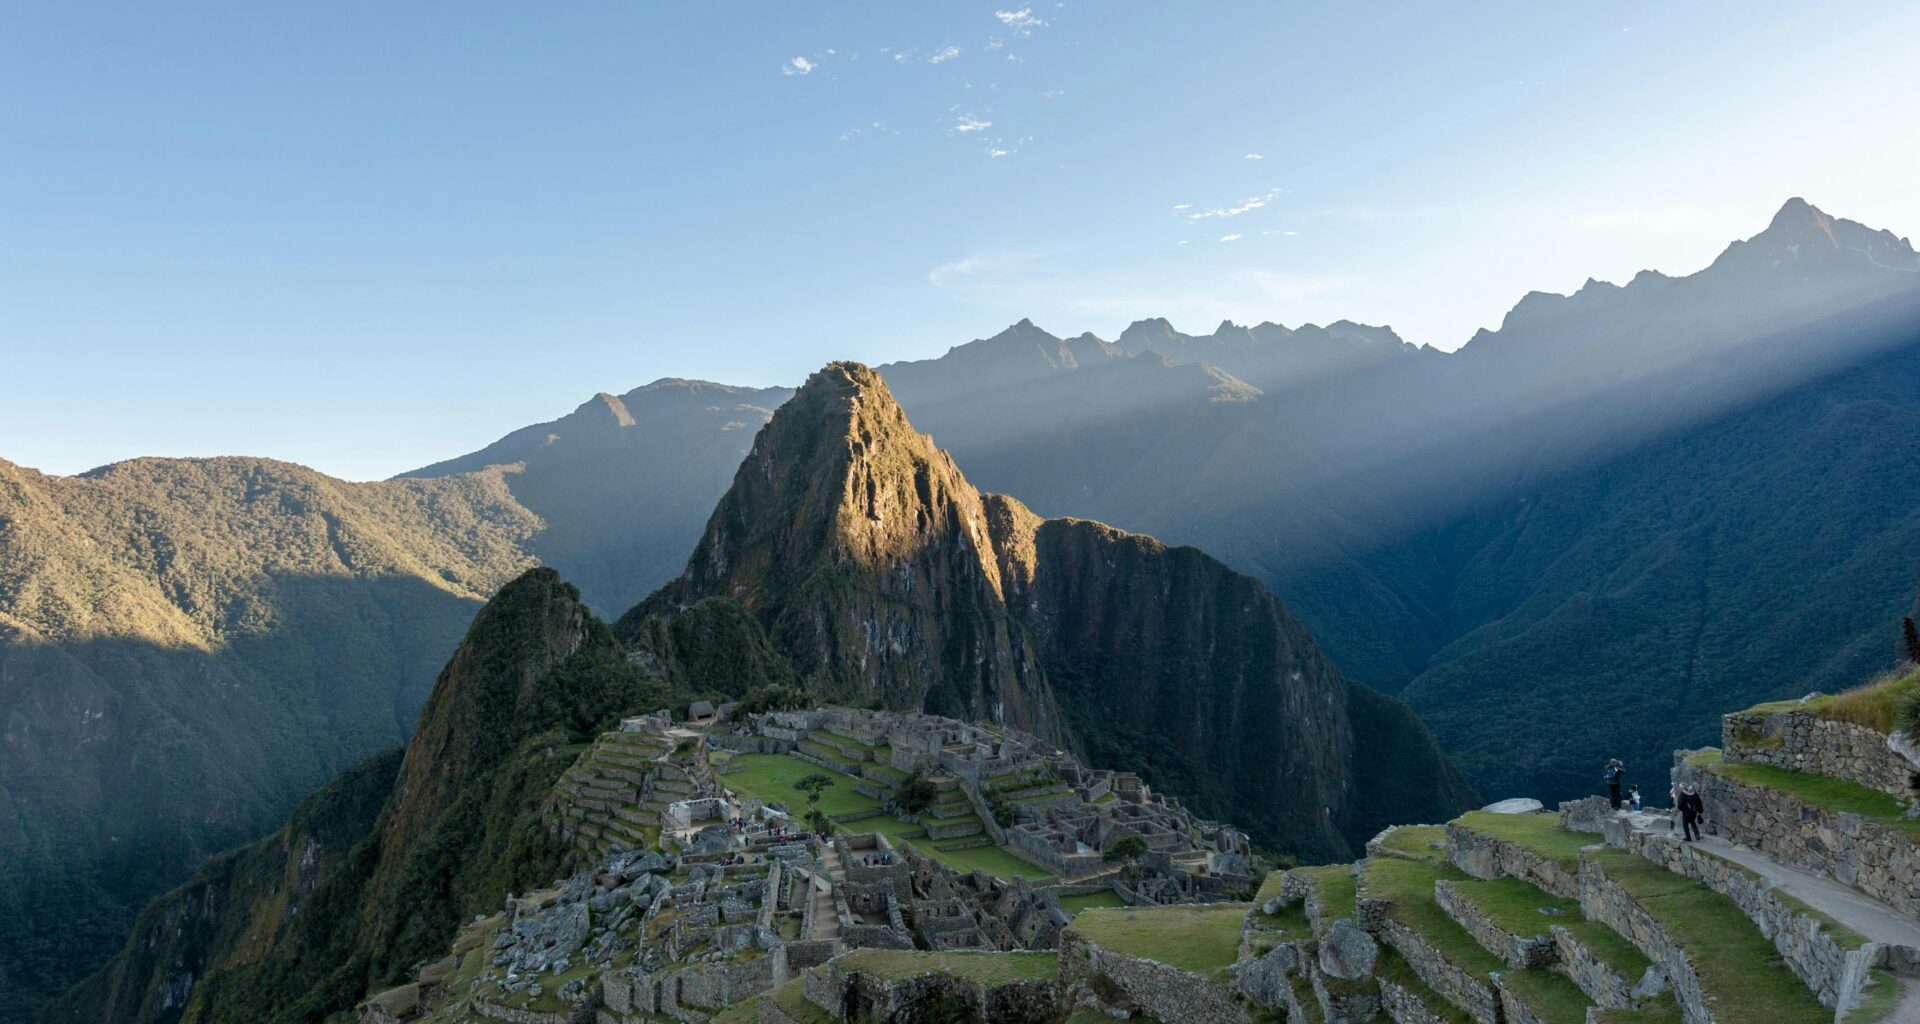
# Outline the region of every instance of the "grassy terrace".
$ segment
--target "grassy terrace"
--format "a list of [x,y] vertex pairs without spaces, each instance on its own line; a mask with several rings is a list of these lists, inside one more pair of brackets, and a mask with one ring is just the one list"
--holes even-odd
[[1545,1024],[1585,1024],[1590,1003],[1584,993],[1567,976],[1542,969],[1510,970],[1501,971],[1500,981]]
[[1249,905],[1241,902],[1197,905],[1177,905],[1142,908],[1093,909],[1080,914],[1067,928],[1103,948],[1117,953],[1149,959],[1191,972],[1224,978],[1238,954],[1242,925]]
[[1454,820],[1451,824],[1482,835],[1512,843],[1570,868],[1577,867],[1581,847],[1603,843],[1603,837],[1597,833],[1571,831],[1560,828],[1557,814],[1543,811],[1530,814],[1499,814],[1482,811],[1470,811]]
[[1595,1016],[1596,1024],[1682,1024],[1684,1017],[1672,994],[1668,992],[1657,999],[1648,1002],[1637,1009],[1597,1009]]
[[1103,889],[1093,893],[1058,897],[1063,909],[1076,917],[1085,910],[1119,908],[1127,905],[1119,893],[1111,889]]
[[794,1019],[805,1024],[840,1024],[835,1017],[805,998],[803,987],[804,978],[796,978],[758,997],[772,1002]]
[[1382,850],[1390,854],[1432,862],[1443,862],[1445,858],[1445,826],[1421,825],[1399,827],[1389,831],[1379,845]]
[[927,974],[944,974],[990,984],[1051,979],[1058,975],[1057,954],[1051,951],[1037,952],[938,952],[874,949],[857,949],[842,956],[838,962],[849,969],[861,971],[877,977],[897,980]]
[[1708,748],[1687,756],[1686,763],[1744,784],[1770,789],[1787,794],[1805,803],[1839,813],[1856,813],[1870,821],[1900,831],[1913,838],[1920,839],[1920,820],[1905,819],[1905,808],[1892,796],[1846,780],[1749,762],[1726,762],[1720,750]]
[[1383,944],[1380,948],[1375,972],[1378,977],[1413,993],[1431,1014],[1447,1024],[1474,1024],[1474,1018],[1463,1009],[1432,990],[1397,952]]
[[1395,858],[1378,858],[1367,861],[1363,882],[1366,896],[1390,900],[1388,917],[1420,935],[1453,965],[1471,974],[1483,976],[1504,969],[1504,963],[1485,949],[1438,905],[1434,897],[1434,882],[1441,879],[1464,881],[1469,877],[1449,866]]
[[[743,754],[732,760],[740,769],[719,777],[722,784],[742,794],[785,804],[793,814],[804,813],[805,796],[792,785],[809,774],[820,773],[833,777],[837,783],[823,794],[819,806],[829,816],[880,811],[881,802],[854,791],[847,775],[821,768],[791,756],[778,754]],[[933,841],[917,837],[925,828],[885,813],[837,827],[846,832],[880,832],[897,846],[907,844],[955,870],[964,872],[977,870],[1005,879],[1043,880],[1052,877],[1049,872],[993,845],[961,850],[938,850]],[[977,820],[972,813],[945,823]]]
[[1350,865],[1341,864],[1293,869],[1297,873],[1309,879],[1318,893],[1325,919],[1330,920],[1354,916],[1358,884]]
[[1731,900],[1645,859],[1621,850],[1597,849],[1585,854],[1616,884],[1629,893],[1689,955],[1706,995],[1715,1001],[1715,1017],[1724,1024],[1824,1024],[1834,1016],[1782,962],[1774,947]]
[[1567,929],[1598,959],[1629,980],[1637,980],[1650,965],[1650,961],[1629,941],[1604,925],[1581,917],[1578,902],[1556,897],[1522,880],[1504,877],[1496,880],[1477,880],[1455,883],[1455,890],[1483,912],[1502,929],[1516,935],[1544,935],[1555,925]]
[[1793,699],[1764,703],[1745,710],[1741,714],[1760,715],[1798,710],[1823,718],[1862,725],[1888,735],[1898,726],[1899,708],[1903,700],[1920,690],[1920,671],[1910,671],[1897,674],[1889,674],[1859,687],[1834,695],[1824,695],[1805,702]]

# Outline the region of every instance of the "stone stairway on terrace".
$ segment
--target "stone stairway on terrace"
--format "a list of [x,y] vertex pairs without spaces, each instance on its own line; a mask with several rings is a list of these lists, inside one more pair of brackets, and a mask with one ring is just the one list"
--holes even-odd
[[675,793],[692,792],[693,784],[684,767],[669,762],[673,747],[667,736],[638,732],[611,732],[598,736],[586,752],[567,770],[551,791],[545,811],[546,819],[584,860],[599,860],[615,850],[641,850],[656,847],[664,809],[672,800],[684,798]]
[[1234,972],[1239,992],[1253,1004],[1285,1009],[1289,1020],[1331,1024],[1392,1021],[1396,1024],[1913,1024],[1920,1021],[1920,922],[1837,881],[1769,861],[1760,853],[1715,840],[1689,844],[1665,833],[1665,815],[1614,815],[1599,801],[1580,801],[1555,814],[1470,813],[1445,826],[1404,826],[1381,833],[1358,864],[1298,869],[1271,878],[1256,899]]

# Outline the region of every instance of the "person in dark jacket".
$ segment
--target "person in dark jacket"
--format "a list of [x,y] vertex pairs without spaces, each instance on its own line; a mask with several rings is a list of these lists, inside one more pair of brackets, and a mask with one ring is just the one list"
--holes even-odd
[[1624,763],[1620,760],[1615,758],[1609,760],[1604,772],[1604,778],[1608,791],[1608,797],[1611,809],[1617,811],[1621,809],[1622,799],[1621,788],[1624,775]]
[[1680,788],[1680,794],[1678,803],[1682,818],[1685,841],[1692,842],[1700,836],[1699,822],[1704,818],[1704,807],[1702,799],[1691,784],[1683,784]]

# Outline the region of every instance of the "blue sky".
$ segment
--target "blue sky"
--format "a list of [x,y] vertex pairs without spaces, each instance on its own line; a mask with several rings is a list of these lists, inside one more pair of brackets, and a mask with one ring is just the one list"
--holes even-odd
[[1705,264],[1729,239],[1754,233],[1790,194],[1900,235],[1920,231],[1919,8],[1917,4],[1175,4],[1073,1],[1063,4],[6,4],[0,42],[0,458],[63,474],[134,455],[270,454],[354,479],[374,478],[478,447],[511,428],[563,414],[591,394],[677,375],[751,384],[794,383],[825,360],[927,357],[1028,315],[1056,333],[1115,333],[1132,319],[1161,314],[1198,333],[1224,319],[1390,323],[1410,340],[1454,349],[1530,289],[1561,291],[1651,267],[1682,274]]

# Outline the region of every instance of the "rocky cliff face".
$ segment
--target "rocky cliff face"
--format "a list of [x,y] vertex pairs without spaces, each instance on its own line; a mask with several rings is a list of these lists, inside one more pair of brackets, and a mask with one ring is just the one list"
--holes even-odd
[[[1301,627],[1260,584],[1192,548],[1174,548],[1093,522],[1041,519],[1012,498],[979,494],[929,438],[915,431],[879,376],[858,364],[836,363],[815,375],[761,432],[681,577],[624,617],[617,630],[649,662],[683,674],[694,689],[738,687],[740,680],[701,676],[658,640],[671,623],[731,603],[809,687],[820,695],[1006,722],[1075,747],[1095,762],[1140,772],[1161,789],[1180,794],[1202,813],[1235,820],[1275,847],[1312,855],[1338,855],[1359,839],[1356,801],[1371,781],[1357,778],[1348,686]],[[1408,802],[1425,810],[1449,811],[1469,795],[1410,716],[1390,699],[1386,711],[1368,706],[1367,726],[1392,728],[1437,771],[1397,782]]]

